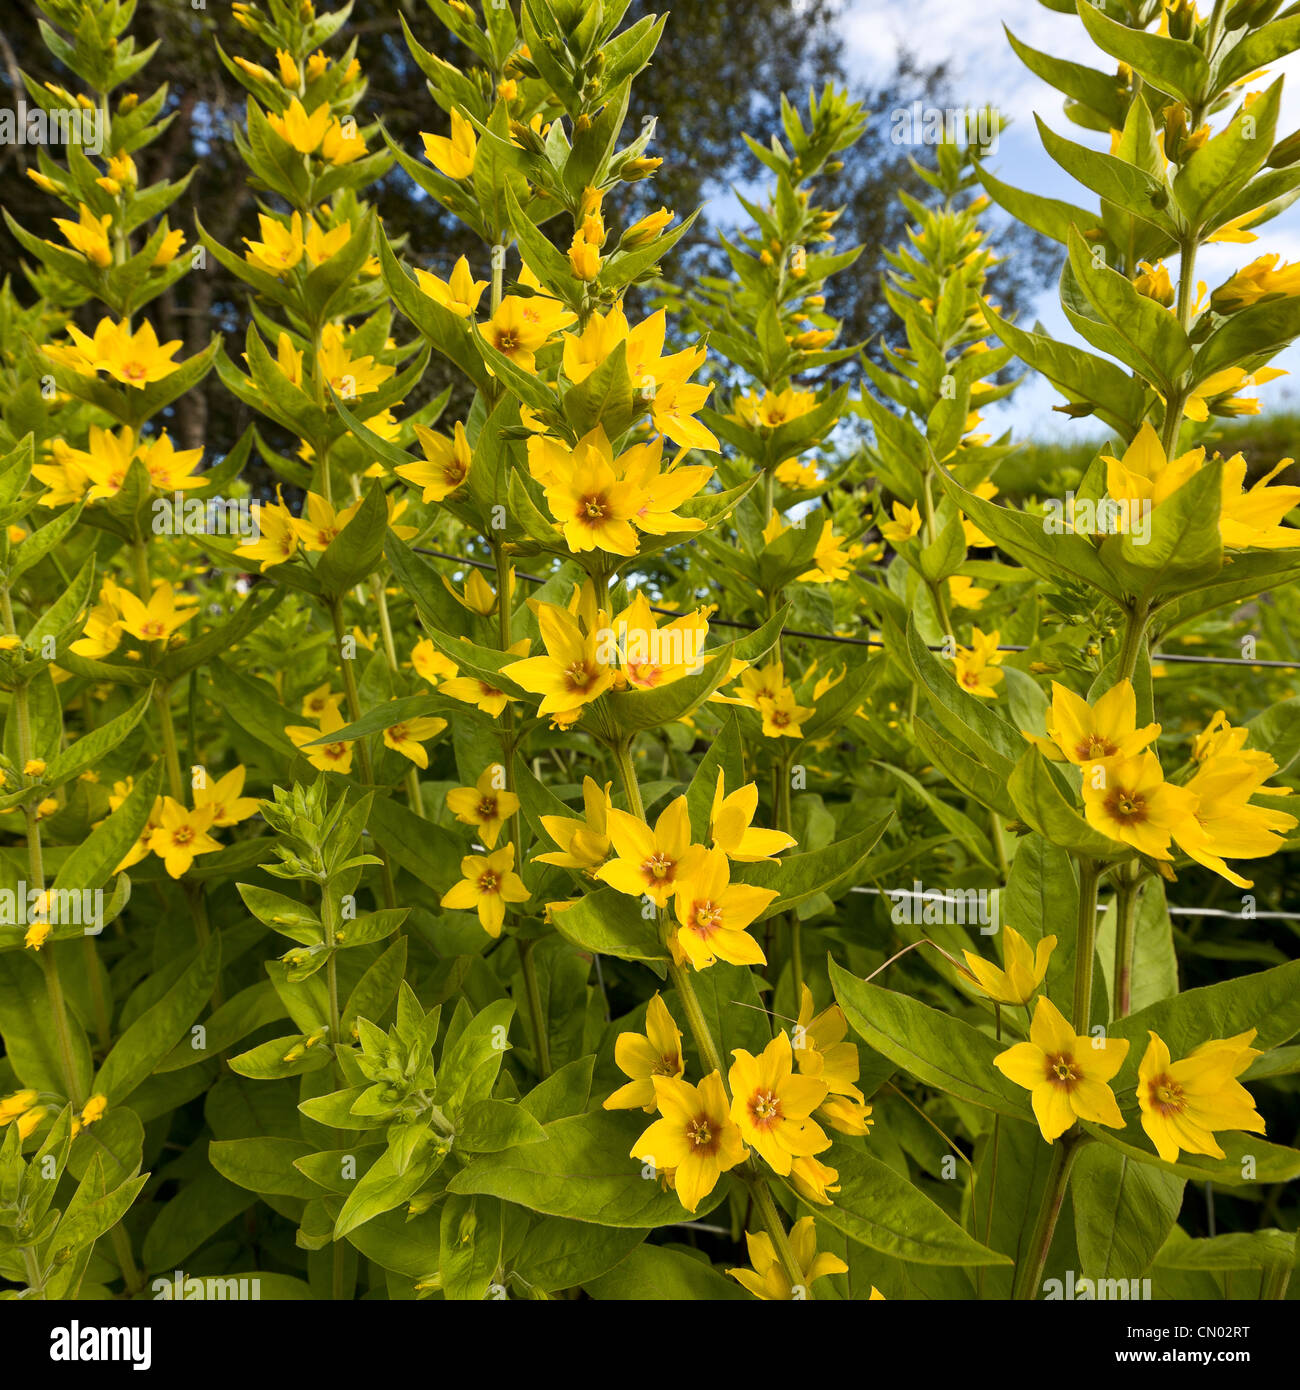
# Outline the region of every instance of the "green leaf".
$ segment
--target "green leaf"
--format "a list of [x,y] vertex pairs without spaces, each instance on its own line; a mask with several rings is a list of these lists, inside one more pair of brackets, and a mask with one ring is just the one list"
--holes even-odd
[[294,1161],[314,1153],[313,1146],[300,1140],[269,1137],[254,1137],[228,1140],[213,1140],[209,1145],[209,1158],[214,1169],[236,1185],[260,1194],[311,1199],[321,1195],[319,1187],[294,1167]]
[[1028,1112],[1029,1093],[1009,1081],[994,1067],[992,1059],[1007,1048],[989,1035],[905,995],[860,980],[830,960],[831,986],[851,1026],[874,1050],[883,1054],[914,1077],[955,1097],[1014,1118],[1024,1118]]
[[1008,788],[1021,818],[1052,843],[1073,853],[1104,859],[1126,858],[1131,852],[1127,846],[1094,830],[1064,791],[1050,765],[1037,748],[1030,746],[1024,753],[1010,775]]
[[121,743],[139,722],[152,696],[147,693],[121,714],[96,728],[61,751],[49,762],[41,780],[52,789],[79,776],[83,771],[96,765]]
[[979,1267],[1012,1263],[1009,1258],[980,1244],[908,1179],[858,1145],[837,1141],[830,1152],[820,1156],[839,1172],[839,1189],[831,1206],[805,1203],[818,1219],[861,1244],[914,1263]]
[[327,547],[315,569],[315,576],[326,596],[338,596],[373,573],[382,559],[388,523],[387,501],[382,487],[376,479],[371,484],[359,509]]
[[446,1144],[430,1139],[401,1172],[392,1149],[386,1150],[356,1183],[343,1205],[335,1222],[334,1239],[340,1239],[371,1219],[404,1203],[419,1190],[442,1163],[448,1151]]
[[[58,1034],[41,969],[30,953],[7,952],[0,955],[0,1036],[4,1041],[6,1060],[22,1085],[61,1096],[67,1091],[57,1040]],[[84,1032],[74,1016],[68,1014],[68,1023],[75,1077],[75,1090],[88,1096],[92,1067],[90,1049]]]
[[588,1223],[545,1216],[530,1230],[509,1271],[527,1285],[549,1292],[556,1292],[589,1284],[607,1273],[622,1261],[645,1240],[645,1232],[636,1228],[594,1227]]
[[1093,41],[1105,52],[1128,65],[1159,90],[1173,94],[1186,103],[1200,109],[1199,103],[1209,84],[1210,69],[1204,53],[1192,42],[1148,32],[1114,20],[1086,0],[1080,0],[1078,14]]
[[642,917],[641,900],[621,893],[609,886],[603,886],[592,892],[585,893],[576,903],[552,914],[555,928],[565,939],[581,949],[604,955],[656,965],[670,957],[659,936],[656,916],[646,919]]
[[177,980],[158,1001],[143,1013],[121,1034],[95,1077],[93,1091],[107,1096],[111,1105],[125,1102],[179,1040],[212,994],[220,969],[221,937],[215,934]]
[[547,1137],[541,1125],[521,1104],[488,1098],[469,1106],[462,1114],[456,1128],[456,1146],[458,1151],[473,1153],[497,1153],[516,1146],[544,1141]]
[[1143,375],[1167,397],[1192,363],[1191,347],[1186,334],[1175,315],[1154,300],[1140,294],[1129,280],[1106,265],[1094,263],[1091,250],[1076,231],[1070,238],[1069,259],[1076,281],[1096,313],[1116,334],[1124,350],[1120,354],[1125,362]]
[[[642,1164],[629,1156],[648,1118],[600,1111],[561,1119],[545,1126],[548,1141],[497,1154],[477,1158],[448,1182],[450,1193],[493,1195],[541,1213],[607,1226],[646,1228],[677,1224],[691,1219],[674,1193],[665,1191],[656,1178],[642,1177]],[[695,1214],[698,1218],[713,1210],[725,1197],[726,1183],[721,1181]]]
[[445,1299],[453,1301],[481,1301],[487,1296],[500,1262],[503,1236],[502,1208],[499,1202],[452,1194],[444,1199],[441,1216],[439,1265]]
[[1139,1278],[1146,1272],[1175,1225],[1182,1202],[1185,1180],[1130,1158],[1104,1145],[1089,1144],[1079,1153],[1071,1177],[1070,1186],[1082,1274],[1090,1278]]
[[740,1285],[728,1279],[708,1262],[675,1249],[642,1244],[601,1277],[584,1282],[586,1293],[596,1300],[673,1301],[692,1303],[747,1300],[751,1297]]
[[785,855],[776,863],[743,864],[734,866],[732,876],[736,881],[776,891],[778,895],[756,920],[760,922],[790,909],[820,893],[830,896],[845,892],[866,877],[864,870],[873,849],[893,817],[891,813],[856,833],[822,849],[800,854]]

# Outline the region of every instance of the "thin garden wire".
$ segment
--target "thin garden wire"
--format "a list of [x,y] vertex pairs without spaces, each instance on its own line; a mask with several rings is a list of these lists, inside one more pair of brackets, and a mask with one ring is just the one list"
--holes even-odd
[[[1268,910],[1253,912],[1248,918],[1242,913],[1232,912],[1222,908],[1169,906],[1167,910],[1171,915],[1203,917],[1208,916],[1242,920],[1253,920],[1258,919],[1300,921],[1300,914]],[[909,897],[931,902],[965,906],[969,905],[966,899],[947,896],[931,890],[919,892],[907,889],[883,889],[861,885],[850,888],[850,892],[878,895],[892,898]],[[1107,905],[1098,903],[1097,912],[1106,912]]]
[[[1219,657],[1163,653],[1151,653],[1151,660],[1158,662],[1300,670],[1300,661]],[[884,644],[877,638],[861,638],[844,635],[785,628],[782,635],[827,643],[880,648]],[[496,564],[482,560],[417,546],[417,553],[496,573]],[[709,625],[751,632],[759,630],[757,625],[711,615]],[[516,578],[535,584],[550,582],[544,577],[516,571]],[[681,617],[679,611],[651,604],[650,611],[668,617]],[[1015,653],[1028,651],[1026,646],[1002,644],[996,650]]]

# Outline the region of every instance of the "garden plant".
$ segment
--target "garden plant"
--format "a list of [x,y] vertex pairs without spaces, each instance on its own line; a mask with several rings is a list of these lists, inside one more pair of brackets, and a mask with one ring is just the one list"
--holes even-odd
[[[674,275],[695,210],[657,206],[656,170],[692,156],[627,108],[670,15],[628,19],[626,0],[435,0],[399,9],[426,134],[406,148],[368,97],[356,11],[293,0],[233,4],[238,36],[218,57],[248,98],[234,140],[257,215],[224,241],[186,206],[201,167],[150,183],[151,160],[177,114],[134,36],[131,0],[39,0],[45,48],[18,54],[32,140],[30,202],[4,210],[21,255],[0,292],[0,1295],[6,1299],[1036,1300],[1075,1297],[1294,1299],[1300,1197],[1300,970],[1289,886],[1300,836],[1290,797],[1300,764],[1300,536],[1290,458],[1221,446],[1225,428],[1268,408],[1277,357],[1300,336],[1300,272],[1267,247],[1300,195],[1300,134],[1279,129],[1282,61],[1300,49],[1300,12],[1266,0],[1043,0],[1075,29],[1070,61],[1008,39],[1026,68],[1061,93],[1074,138],[1039,120],[1044,151],[1079,185],[1078,204],[1020,187],[996,156],[1002,116],[980,109],[913,152],[927,197],[904,194],[910,233],[898,247],[841,245],[836,183],[865,137],[870,113],[837,86],[783,98],[781,129],[753,131],[723,276]],[[1065,334],[999,307],[987,293],[1009,218],[1057,245]],[[239,281],[239,338],[186,355],[155,331],[150,308],[216,265]],[[1089,442],[1083,469],[1035,472],[1027,442],[994,432],[998,405],[1035,377],[1056,388],[1049,428]],[[436,236],[387,234],[375,190],[401,180],[462,223],[477,252],[450,258]],[[244,433],[227,453],[183,446],[186,395],[213,373]],[[843,341],[836,286],[882,277],[897,331],[879,344]],[[1201,251],[1214,243],[1241,251],[1235,274],[1206,284]]]

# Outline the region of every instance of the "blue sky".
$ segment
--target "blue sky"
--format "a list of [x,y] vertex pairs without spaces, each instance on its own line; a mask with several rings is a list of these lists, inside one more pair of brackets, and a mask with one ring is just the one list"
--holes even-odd
[[[1003,181],[1094,208],[1096,197],[1073,182],[1041,148],[1033,113],[1068,138],[1104,147],[1105,139],[1074,126],[1062,113],[1060,94],[1025,69],[1007,43],[1003,24],[1023,42],[1042,51],[1112,71],[1114,64],[1091,45],[1077,17],[1058,14],[1034,0],[847,0],[843,20],[846,65],[851,73],[868,80],[890,74],[900,47],[907,46],[927,60],[949,58],[953,71],[953,98],[959,106],[996,105],[1012,122],[990,164]],[[1050,409],[1062,399],[1042,380],[1030,380],[1002,407],[989,413],[988,423],[998,429],[1012,427],[1017,437],[1077,438],[1096,429],[1095,421],[1073,423]],[[1198,259],[1198,275],[1212,287],[1257,255],[1277,251],[1285,261],[1300,259],[1300,209],[1298,205],[1262,229],[1256,244],[1206,247]],[[1264,388],[1263,411],[1284,404],[1300,407],[1300,349],[1292,348],[1275,362],[1294,374]],[[1286,133],[1300,125],[1300,60],[1276,64],[1271,75],[1287,74],[1279,129]],[[1055,336],[1076,342],[1053,289],[1041,297],[1028,317],[1038,317]]]

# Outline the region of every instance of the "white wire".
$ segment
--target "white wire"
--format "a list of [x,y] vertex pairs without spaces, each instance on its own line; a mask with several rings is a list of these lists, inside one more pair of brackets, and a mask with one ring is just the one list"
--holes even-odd
[[[1172,915],[1221,917],[1236,920],[1256,920],[1260,919],[1300,921],[1300,914],[1276,911],[1258,911],[1248,915],[1219,908],[1202,908],[1169,906],[1167,910]],[[932,890],[918,892],[906,889],[885,890],[866,886],[855,886],[849,891],[886,896],[892,898],[904,897],[919,898],[929,902],[939,902],[956,905],[967,905],[968,899],[945,896]],[[1097,912],[1107,911],[1106,905],[1098,903]]]

